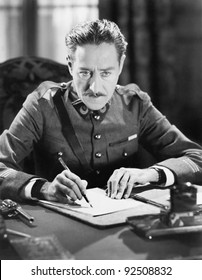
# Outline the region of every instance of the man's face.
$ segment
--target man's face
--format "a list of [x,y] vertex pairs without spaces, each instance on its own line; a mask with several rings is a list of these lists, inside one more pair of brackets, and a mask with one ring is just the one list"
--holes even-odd
[[113,94],[120,74],[124,63],[125,56],[123,55],[119,62],[117,51],[114,44],[103,43],[99,45],[94,45],[89,44],[82,46],[78,46],[74,54],[74,59],[69,68],[71,74],[73,78],[73,86],[79,97],[88,108],[92,110],[98,110],[104,107],[106,103],[110,100]]

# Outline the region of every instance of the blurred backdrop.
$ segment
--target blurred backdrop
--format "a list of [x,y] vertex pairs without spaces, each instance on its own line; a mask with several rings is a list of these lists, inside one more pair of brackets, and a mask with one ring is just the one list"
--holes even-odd
[[126,62],[119,83],[124,84],[134,82],[138,84],[142,90],[147,91],[151,97],[155,106],[183,131],[188,136],[201,144],[202,140],[202,25],[202,0],[82,0],[0,0],[0,63],[8,59],[20,56],[28,56],[33,55],[52,59],[63,64],[66,56],[64,36],[75,24],[82,21],[100,18],[105,18],[115,21],[121,29],[129,43]]

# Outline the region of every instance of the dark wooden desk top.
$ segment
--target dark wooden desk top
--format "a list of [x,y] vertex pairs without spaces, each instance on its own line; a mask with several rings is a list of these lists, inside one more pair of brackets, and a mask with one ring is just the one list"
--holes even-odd
[[[17,219],[7,219],[6,224],[7,228],[12,229],[29,234],[35,237],[40,237],[53,234],[57,237],[64,249],[69,251],[77,260],[138,260],[147,259],[151,260],[172,259],[180,259],[182,258],[193,259],[197,256],[202,255],[202,234],[180,235],[176,237],[165,238],[156,240],[147,240],[136,235],[128,225],[118,226],[106,229],[99,229],[95,228],[73,219],[57,213],[43,207],[34,205],[24,205],[23,208],[35,217],[35,227],[29,227],[21,221]],[[10,249],[6,249],[1,250],[1,259],[17,259],[16,255]],[[19,238],[15,236],[10,236],[10,239]]]

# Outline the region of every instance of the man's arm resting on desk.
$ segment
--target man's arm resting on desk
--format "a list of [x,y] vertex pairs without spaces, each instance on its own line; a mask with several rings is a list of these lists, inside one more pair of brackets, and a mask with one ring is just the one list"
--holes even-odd
[[86,192],[87,181],[83,180],[80,179],[77,175],[73,173],[69,170],[64,170],[56,176],[54,180],[51,182],[49,182],[40,178],[33,179],[24,187],[23,194],[24,198],[35,199],[43,199],[53,201],[58,201],[62,203],[68,202],[67,201],[67,197],[71,197],[72,200],[75,201],[78,199],[82,199],[83,196]]
[[166,187],[171,185],[175,183],[175,177],[174,172],[163,166],[162,166],[154,165],[156,166],[152,166],[149,168],[142,169],[134,168],[124,168],[116,169],[113,173],[109,179],[107,183],[108,189],[108,195],[112,198],[119,199],[123,198],[121,197],[127,198],[129,197],[133,188],[138,186],[139,185],[143,185],[149,183],[153,183],[156,185],[161,185],[162,187]]
[[42,180],[43,179],[37,178],[33,178],[35,179],[31,179],[25,187],[22,195],[23,195],[24,198],[34,200],[39,200],[37,199],[46,200],[56,201],[58,200],[57,197],[50,193],[49,194],[49,190],[50,182]]
[[59,201],[63,203],[67,201],[67,196],[74,200],[81,199],[83,194],[85,194],[87,182],[85,180],[81,180],[78,176],[70,171],[65,170],[58,174],[52,182],[48,182],[46,179],[40,178],[35,175],[28,174],[24,172],[10,168],[9,168],[4,164],[0,162],[0,195],[1,199],[6,199],[8,198],[21,203],[25,199],[43,199],[53,201]]
[[54,192],[50,190],[50,187],[51,183],[47,181],[45,181],[39,178],[33,178],[35,179],[31,179],[25,187],[22,195],[25,199],[38,200],[44,200],[57,201],[59,200],[60,202],[64,201],[65,203],[66,199],[65,196],[61,199],[57,197],[56,187]]

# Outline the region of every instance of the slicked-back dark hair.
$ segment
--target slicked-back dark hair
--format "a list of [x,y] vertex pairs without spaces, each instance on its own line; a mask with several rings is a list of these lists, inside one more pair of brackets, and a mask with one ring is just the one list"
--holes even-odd
[[66,35],[65,39],[66,45],[68,49],[68,56],[72,59],[74,58],[74,54],[78,46],[82,46],[88,44],[94,44],[99,45],[105,43],[114,44],[117,51],[118,57],[120,61],[121,56],[126,53],[127,43],[124,36],[121,32],[118,26],[114,22],[104,19],[101,20],[89,21],[77,25],[72,29],[70,33]]

